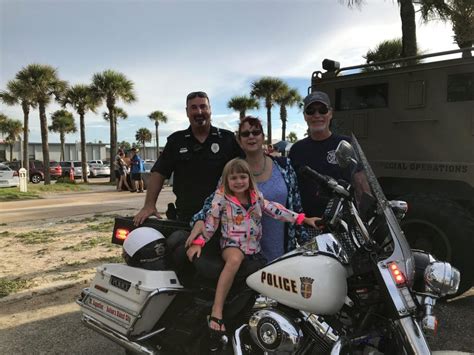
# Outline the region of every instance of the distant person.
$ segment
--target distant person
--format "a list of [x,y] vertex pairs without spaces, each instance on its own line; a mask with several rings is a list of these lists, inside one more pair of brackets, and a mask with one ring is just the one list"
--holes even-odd
[[188,94],[186,100],[186,111],[190,124],[186,130],[178,131],[169,136],[165,148],[152,168],[148,183],[146,197],[144,206],[134,218],[135,225],[140,225],[150,216],[154,215],[159,217],[156,207],[156,203],[164,182],[173,172],[173,191],[176,196],[176,219],[185,222],[189,222],[192,216],[200,210],[206,197],[214,191],[225,164],[233,158],[240,155],[241,151],[232,132],[212,126],[211,121],[211,106],[208,96],[205,92],[199,91]]
[[134,189],[130,191],[132,192],[144,193],[143,184],[142,173],[144,173],[144,162],[142,158],[138,155],[139,149],[134,147],[131,149],[132,155],[130,162],[131,164],[131,179]]
[[118,191],[122,191],[123,185],[130,191],[132,190],[129,185],[127,181],[128,172],[128,168],[127,164],[125,160],[125,155],[123,151],[124,150],[119,150],[119,154],[116,157],[116,162],[118,169],[119,179],[118,183],[117,188]]
[[214,194],[211,209],[205,219],[205,232],[197,237],[190,235],[186,243],[189,248],[187,252],[190,261],[201,255],[201,249],[221,225],[220,245],[225,265],[220,274],[216,289],[214,303],[209,320],[209,328],[214,331],[221,332],[226,331],[223,319],[223,311],[225,300],[240,266],[245,259],[260,260],[261,268],[267,263],[261,252],[260,240],[262,236],[262,226],[261,221],[263,213],[278,221],[299,224],[305,223],[316,228],[317,217],[307,218],[304,213],[297,213],[287,209],[280,203],[268,201],[258,189],[250,168],[247,162],[239,157],[227,162],[222,175],[222,184]]
[[[342,169],[336,161],[335,152],[340,141],[345,140],[350,142],[352,138],[332,133],[330,129],[330,124],[333,117],[333,111],[329,97],[325,92],[319,91],[315,91],[305,97],[304,102],[304,118],[308,126],[308,137],[298,141],[291,146],[289,157],[298,175],[298,183],[301,193],[303,209],[308,216],[321,216],[323,213],[331,195],[330,191],[313,180],[298,173],[300,167],[304,166],[308,166],[322,174],[330,176],[336,180],[343,179],[351,183],[351,177],[348,169]],[[364,180],[360,180],[364,190],[369,191],[365,178]],[[363,175],[356,173],[355,178],[363,179]]]

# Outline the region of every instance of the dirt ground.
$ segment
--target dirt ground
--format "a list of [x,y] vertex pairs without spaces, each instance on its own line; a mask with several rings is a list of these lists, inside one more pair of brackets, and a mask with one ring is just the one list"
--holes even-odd
[[[78,334],[84,333],[80,346],[86,347],[79,353],[90,353],[85,340],[91,337],[91,333],[87,333],[80,324],[78,308],[74,301],[82,288],[87,286],[95,271],[95,267],[105,262],[120,262],[121,247],[110,244],[114,213],[84,215],[72,218],[56,218],[48,215],[44,220],[5,224],[0,224],[0,240],[2,244],[0,251],[0,298],[0,322],[0,332],[4,348],[0,347],[0,353],[29,353],[33,349],[38,349],[38,342],[31,340],[31,348],[17,348],[17,336],[14,329],[29,329],[35,324],[40,324],[43,329],[49,319],[56,319],[66,314],[74,314],[74,319],[68,321],[78,325]],[[461,298],[437,305],[436,311],[440,322],[438,336],[429,338],[432,349],[474,352],[474,289],[471,290]],[[108,351],[100,353],[116,353],[110,351],[114,345],[107,340],[102,346]],[[72,331],[71,338],[65,339],[63,343],[78,341]],[[34,291],[46,288],[55,290],[44,294]],[[19,295],[27,295],[16,302],[14,298]],[[97,350],[97,339],[90,348]],[[47,350],[55,345],[44,343]],[[5,296],[9,291],[15,296]],[[47,342],[47,338],[42,337],[42,342]],[[13,298],[10,302],[4,301]]]

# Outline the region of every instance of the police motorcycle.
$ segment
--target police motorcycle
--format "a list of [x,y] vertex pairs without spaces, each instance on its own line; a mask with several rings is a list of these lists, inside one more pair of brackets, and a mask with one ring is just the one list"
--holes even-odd
[[[324,229],[309,242],[275,260],[247,277],[246,282],[249,288],[240,288],[229,295],[224,314],[232,345],[225,336],[220,338],[218,348],[205,342],[207,325],[203,320],[213,298],[213,294],[204,295],[184,287],[173,270],[152,271],[120,264],[106,264],[99,267],[91,286],[83,291],[78,301],[82,311],[83,323],[134,353],[152,354],[169,353],[208,353],[215,350],[237,354],[429,354],[430,350],[424,332],[436,332],[437,322],[433,309],[438,298],[457,292],[460,279],[459,272],[448,263],[437,260],[427,253],[410,249],[398,222],[407,210],[406,204],[401,201],[387,201],[355,137],[351,144],[342,140],[335,153],[339,166],[353,170],[352,183],[334,180],[305,166],[300,172],[324,185],[332,191],[332,197],[323,215]],[[142,246],[130,243],[129,253],[136,251]],[[155,242],[161,238],[147,237]]]

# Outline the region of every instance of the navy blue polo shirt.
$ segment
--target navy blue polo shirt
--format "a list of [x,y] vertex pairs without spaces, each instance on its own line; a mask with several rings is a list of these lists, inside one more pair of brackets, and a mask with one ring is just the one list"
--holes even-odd
[[210,134],[202,144],[194,137],[191,128],[176,132],[169,136],[163,152],[151,170],[153,172],[157,172],[169,179],[173,172],[173,191],[176,196],[176,205],[179,220],[189,222],[192,216],[202,208],[204,201],[215,189],[225,164],[230,160],[241,155],[241,150],[232,132],[211,126]]
[[340,141],[344,140],[351,142],[350,137],[333,134],[328,138],[321,141],[317,141],[307,137],[295,143],[290,150],[289,157],[298,177],[298,183],[301,195],[303,211],[309,216],[322,216],[326,206],[331,196],[330,191],[311,179],[298,173],[299,168],[306,165],[320,173],[335,178],[336,180],[343,179],[350,182],[350,171],[347,169],[342,169],[337,163],[335,156],[335,151]]

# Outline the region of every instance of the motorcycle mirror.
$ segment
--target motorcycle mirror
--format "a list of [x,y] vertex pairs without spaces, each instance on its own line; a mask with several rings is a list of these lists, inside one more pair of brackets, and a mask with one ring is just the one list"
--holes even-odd
[[352,146],[349,142],[343,140],[341,141],[340,141],[336,149],[335,155],[339,166],[343,168],[346,168],[354,159],[352,158],[354,154],[354,150]]

